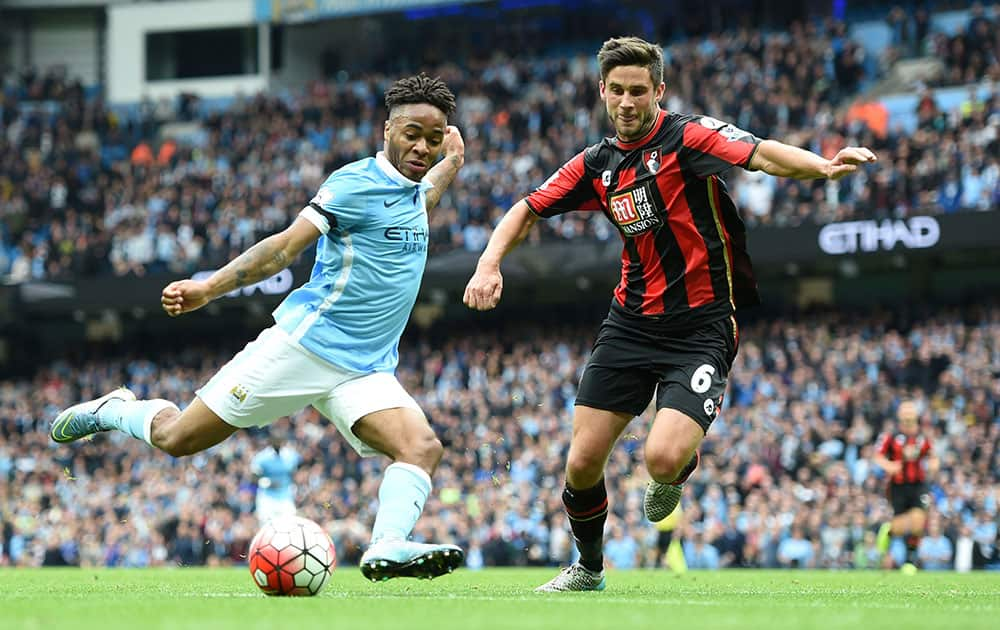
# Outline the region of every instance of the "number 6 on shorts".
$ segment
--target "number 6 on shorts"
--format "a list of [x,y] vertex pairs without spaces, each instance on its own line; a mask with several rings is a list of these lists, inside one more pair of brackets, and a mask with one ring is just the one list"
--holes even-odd
[[694,371],[691,380],[691,387],[694,392],[699,394],[707,392],[710,388],[712,384],[712,376],[716,371],[715,367],[709,364],[703,364]]

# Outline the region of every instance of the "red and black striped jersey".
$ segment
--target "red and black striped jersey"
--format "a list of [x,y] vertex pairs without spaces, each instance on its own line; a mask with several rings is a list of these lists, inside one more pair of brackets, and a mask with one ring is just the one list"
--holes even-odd
[[921,434],[910,436],[900,432],[898,433],[886,433],[879,437],[877,452],[891,461],[901,461],[903,465],[899,473],[892,475],[890,479],[890,484],[900,484],[921,483],[925,481],[925,472],[921,461],[930,454],[932,446],[930,440]]
[[746,229],[720,175],[733,166],[747,167],[760,140],[748,133],[710,117],[660,112],[652,130],[644,138],[628,144],[609,137],[577,154],[524,200],[533,212],[545,218],[573,211],[602,212],[618,229],[623,241],[621,279],[614,293],[614,301],[630,314],[654,317],[670,328],[688,328],[731,316],[737,307],[759,302],[755,278],[746,249]]

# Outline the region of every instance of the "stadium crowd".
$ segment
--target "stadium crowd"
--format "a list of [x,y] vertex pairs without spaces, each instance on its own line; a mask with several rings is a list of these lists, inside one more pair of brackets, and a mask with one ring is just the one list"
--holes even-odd
[[[688,486],[672,537],[682,542],[689,567],[797,567],[870,568],[879,565],[873,529],[889,515],[884,477],[871,461],[877,434],[890,427],[898,401],[913,397],[942,469],[929,479],[932,494],[929,533],[919,551],[924,568],[1000,568],[1000,305],[978,306],[960,310],[876,312],[865,315],[828,312],[747,325],[723,410],[705,440],[703,462]],[[33,379],[0,383],[0,564],[114,566],[241,564],[256,526],[250,458],[267,443],[265,430],[241,432],[211,450],[188,459],[174,459],[115,432],[69,446],[51,443],[47,423],[62,408],[125,383],[141,397],[186,401],[228,356],[229,351],[192,348],[160,356],[155,363],[137,355],[76,365],[58,362],[41,369]],[[593,325],[514,325],[488,333],[455,330],[436,342],[408,339],[401,349],[400,379],[420,402],[446,447],[416,538],[454,541],[468,550],[468,566],[566,564],[574,551],[560,498],[575,386],[589,351]],[[299,513],[322,524],[333,534],[342,566],[357,563],[373,518],[383,460],[358,458],[329,424],[310,408],[276,424],[303,458],[295,476]],[[612,567],[654,567],[664,563],[664,533],[640,515],[646,478],[641,449],[651,411],[628,428],[611,457],[607,473],[612,510],[608,526],[607,561]]]
[[[9,282],[103,274],[187,273],[219,266],[254,241],[288,224],[329,172],[350,161],[371,155],[382,145],[382,91],[392,77],[376,73],[312,84],[303,92],[239,97],[221,111],[187,95],[174,102],[145,102],[130,115],[111,109],[59,70],[6,76],[0,103],[0,274]],[[854,116],[844,107],[875,77],[864,47],[848,38],[843,22],[797,23],[778,35],[743,29],[667,46],[667,109],[716,116],[763,137],[779,138],[830,156],[845,145],[870,146],[881,158],[877,165],[841,183],[782,181],[755,173],[736,172],[729,180],[748,224],[782,226],[863,218],[905,217],[912,214],[994,209],[1000,199],[1000,96],[972,97],[956,111],[941,111],[928,91],[918,105],[919,131],[909,134],[877,117]],[[594,55],[511,56],[500,49],[484,58],[474,56],[424,69],[445,79],[458,95],[457,121],[467,140],[467,163],[431,220],[431,252],[461,249],[479,252],[501,214],[572,155],[607,132],[606,116],[598,100]],[[599,216],[563,216],[546,222],[532,239],[617,238],[607,220]]]
[[911,12],[900,6],[891,9],[886,19],[891,35],[890,46],[885,55],[889,63],[895,59],[922,56],[933,57],[942,61],[944,66],[941,75],[934,83],[938,85],[959,85],[979,82],[985,78],[994,81],[1000,80],[1000,39],[997,32],[997,26],[1000,21],[1000,11],[995,4],[987,8],[977,1],[968,9],[968,21],[951,33],[938,30],[934,28],[930,11],[925,7],[917,7]]

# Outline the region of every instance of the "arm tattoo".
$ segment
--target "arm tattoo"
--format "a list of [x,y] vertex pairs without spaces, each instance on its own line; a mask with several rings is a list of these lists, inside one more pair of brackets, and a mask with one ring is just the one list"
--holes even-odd
[[291,262],[283,247],[283,243],[274,235],[263,240],[254,245],[214,274],[209,280],[220,295],[254,283],[269,277],[288,266]]
[[456,155],[452,155],[447,157],[436,165],[428,172],[427,177],[434,187],[427,191],[426,196],[426,206],[427,210],[431,210],[435,208],[439,202],[442,195],[452,182],[462,164],[462,159]]

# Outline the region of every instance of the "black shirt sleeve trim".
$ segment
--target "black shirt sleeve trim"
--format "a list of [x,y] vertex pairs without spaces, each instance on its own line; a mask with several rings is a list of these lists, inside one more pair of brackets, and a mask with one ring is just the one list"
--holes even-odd
[[751,152],[745,162],[742,166],[745,170],[752,171],[753,170],[750,165],[752,160],[756,153],[760,145],[760,142],[757,142],[754,146]]
[[338,223],[335,215],[321,207],[320,205],[314,202],[310,202],[308,205],[318,212],[327,219],[330,229],[334,229],[338,227]]

